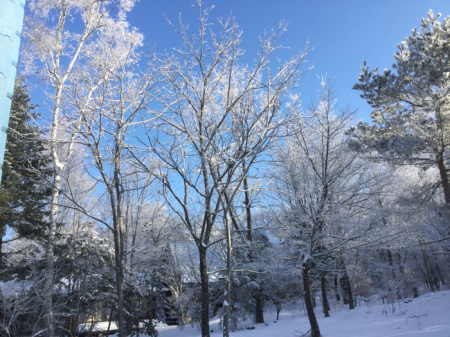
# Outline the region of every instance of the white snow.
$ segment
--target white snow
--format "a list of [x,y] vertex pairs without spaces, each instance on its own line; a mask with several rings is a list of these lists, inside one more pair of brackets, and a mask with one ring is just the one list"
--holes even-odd
[[[109,323],[109,321],[104,321],[102,322],[95,322],[93,326],[91,331],[107,331]],[[79,330],[82,331],[90,331],[91,327],[91,323],[87,323],[83,324],[79,324]],[[117,322],[112,321],[110,326],[110,330],[118,330],[118,327]],[[159,328],[163,327],[167,327],[168,326],[164,323],[158,321],[157,323],[156,321],[156,327],[159,331]],[[141,322],[139,326],[143,326]],[[118,334],[113,334],[115,335],[111,335],[111,336],[115,336]],[[145,337],[145,334],[140,336]]]
[[[398,300],[394,305],[378,303],[374,304],[364,304],[351,311],[347,309],[331,311],[331,317],[325,318],[320,307],[316,307],[316,313],[323,337],[392,337],[396,336],[403,337],[450,337],[450,290],[434,293],[429,293],[412,300]],[[280,337],[300,335],[311,329],[302,307],[292,312],[281,312],[279,320],[275,323],[276,315],[275,310],[265,309],[265,318],[266,324],[255,324],[248,321],[238,325],[241,330],[230,333],[232,337]],[[158,326],[159,337],[196,337],[201,335],[197,327],[186,326],[183,330],[175,326]],[[210,330],[214,331],[210,337],[217,337],[222,336],[222,332],[219,328],[219,318],[211,319]],[[255,330],[246,330],[251,326],[255,326]],[[321,302],[318,297],[317,302]]]
[[[109,322],[107,321],[103,322],[95,322],[92,328],[92,331],[106,331],[108,328]],[[91,323],[86,323],[84,324],[80,324],[79,327],[80,331],[90,331],[91,327]],[[118,328],[116,322],[112,321],[110,326],[110,330],[117,330]]]

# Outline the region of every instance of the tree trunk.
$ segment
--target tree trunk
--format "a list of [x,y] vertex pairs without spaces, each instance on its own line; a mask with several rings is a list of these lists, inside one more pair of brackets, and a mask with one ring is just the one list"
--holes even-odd
[[[114,210],[114,202],[112,202],[113,210],[113,217],[114,229],[113,233],[115,250],[114,251],[115,255],[116,273],[116,286],[118,303],[117,312],[117,316],[119,332],[118,337],[125,337],[124,314],[124,307],[123,290],[124,276],[123,257],[124,253],[123,248],[123,225],[121,220],[120,207],[121,206],[117,205],[117,214]],[[118,203],[121,201],[117,201]]]
[[351,286],[349,278],[345,264],[343,255],[341,256],[338,261],[340,272],[341,270],[342,276],[340,280],[341,285],[344,295],[344,304],[349,304],[349,308],[350,310],[354,309],[354,303],[352,293]]
[[[396,281],[396,276],[395,269],[393,263],[393,257],[392,253],[390,249],[387,249],[388,262],[391,269],[391,272],[393,280]],[[401,299],[401,295],[400,290],[397,286],[396,289],[388,289],[392,292],[396,292],[397,298],[399,300]],[[400,263],[400,258],[399,260],[399,265]]]
[[[251,207],[250,195],[247,176],[246,173],[243,180],[244,196],[244,203],[246,211],[247,236],[247,240],[252,243],[253,237]],[[262,295],[261,291],[255,290],[255,323],[264,323],[264,315],[263,306]],[[246,171],[245,160],[242,165],[243,174]]]
[[[252,222],[251,211],[250,196],[247,178],[247,175],[245,175],[243,181],[244,193],[245,197],[244,202],[246,210],[247,233],[247,240],[251,242],[252,242]],[[245,162],[243,162],[243,172],[245,173],[246,168],[245,166]]]
[[340,301],[340,296],[338,292],[338,285],[337,274],[335,274],[334,279],[334,286],[336,299],[339,303]]
[[4,217],[2,216],[0,216],[0,235],[2,235],[0,238],[0,268],[2,268],[3,264],[3,257],[2,250],[3,240],[3,236],[5,228],[5,224]]
[[311,302],[314,310],[314,307],[315,309],[317,305],[316,302],[316,290],[313,284],[311,286],[311,280],[310,282],[310,286]]
[[280,301],[277,303],[276,304],[277,320],[279,320],[279,314],[281,311],[282,306],[281,305],[281,301]]
[[310,281],[308,273],[309,271],[309,266],[306,262],[303,266],[303,270],[302,274],[303,274],[304,297],[306,307],[309,321],[311,328],[311,337],[319,337],[321,336],[319,327],[314,311],[311,299],[311,290]]
[[60,186],[61,176],[58,169],[55,169],[54,174],[54,183],[52,193],[50,216],[50,220],[46,250],[45,283],[45,295],[44,308],[46,332],[46,337],[54,337],[53,307],[52,297],[53,293],[54,265],[54,245],[57,223],[57,218],[59,210],[58,203]]
[[108,323],[107,331],[106,332],[106,336],[109,336],[109,333],[112,320],[113,313],[114,307],[115,306],[111,305],[111,309],[109,318]]
[[349,278],[345,266],[345,272],[343,278],[342,278],[346,295],[347,295],[349,307],[350,310],[354,309],[354,303],[353,299],[351,286]]
[[450,207],[450,185],[445,162],[443,155],[444,154],[439,154],[438,157],[438,166],[442,185],[444,193],[445,201],[448,207],[449,205]]
[[[424,278],[426,284],[428,288],[432,288],[430,286],[430,281],[429,283],[427,272],[423,270],[419,263],[416,252],[415,254],[414,252],[413,256],[416,262],[417,268],[421,271]],[[417,287],[416,288],[417,290]]]
[[435,263],[435,267],[438,279],[440,282],[440,284],[444,285],[446,284],[443,273],[442,274],[441,268],[440,268],[438,263],[436,261]]
[[114,241],[116,249],[115,248],[116,276],[116,286],[118,302],[118,310],[117,314],[119,333],[118,337],[125,337],[124,321],[123,310],[123,284],[124,280],[123,267],[123,261],[121,258],[119,250],[120,245],[120,241],[118,231],[118,229],[115,229],[114,234]]
[[230,319],[231,292],[231,260],[232,248],[231,235],[228,216],[225,210],[224,215],[225,219],[224,219],[226,231],[227,245],[227,273],[225,297],[224,308],[223,334],[223,337],[229,337]]
[[326,284],[326,282],[325,275],[322,275],[321,280],[321,281],[322,301],[324,314],[325,314],[325,317],[330,317],[329,312],[330,309],[327,297]]
[[347,294],[345,281],[343,277],[340,277],[339,280],[340,285],[342,292],[343,300],[343,304],[345,305],[349,303],[348,294]]
[[[118,311],[117,313],[119,330],[118,337],[126,337],[124,318],[124,304],[123,291],[124,275],[125,247],[125,237],[122,210],[122,194],[120,176],[119,177],[121,158],[121,151],[119,143],[117,141],[115,145],[114,168],[114,174],[113,187],[115,191],[115,200],[114,197],[114,191],[110,189],[111,205],[111,209],[113,214],[114,230],[115,255],[116,265],[116,280],[118,304]],[[120,128],[116,135],[122,134]]]
[[151,317],[149,318],[153,319],[156,319],[157,317],[157,296],[153,289],[153,286],[152,288],[152,292],[154,292],[155,294],[152,298],[153,303],[152,304]]
[[262,299],[262,295],[260,291],[258,289],[255,293],[256,310],[255,311],[255,323],[264,323],[263,303]]
[[425,251],[423,249],[422,252],[422,256],[425,268],[427,284],[428,282],[430,289],[434,292],[436,291],[434,279],[430,269],[428,261],[428,257]]
[[393,258],[392,253],[390,249],[387,249],[388,262],[391,269],[392,276],[395,281],[396,279],[396,277],[393,265]]
[[199,245],[200,266],[201,286],[202,301],[201,316],[201,325],[202,337],[210,337],[209,322],[209,289],[208,278],[207,265],[206,248]]

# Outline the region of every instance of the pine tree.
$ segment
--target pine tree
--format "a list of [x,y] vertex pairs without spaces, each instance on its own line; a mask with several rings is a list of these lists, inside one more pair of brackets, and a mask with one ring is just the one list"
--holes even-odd
[[[3,238],[8,227],[16,231],[19,237],[37,238],[43,236],[46,228],[46,218],[48,214],[45,204],[51,192],[47,180],[51,173],[49,169],[49,157],[46,152],[45,142],[42,137],[44,131],[33,123],[40,116],[35,112],[36,106],[32,104],[26,87],[18,84],[12,98],[11,113],[8,131],[0,193],[0,229]],[[0,240],[0,262],[2,258],[1,251],[3,240]]]
[[450,139],[450,41],[450,17],[445,18],[442,23],[438,21],[440,14],[435,17],[430,9],[427,18],[423,19],[420,31],[413,29],[411,35],[398,45],[399,50],[394,56],[396,60],[392,70],[385,69],[382,74],[377,74],[377,69],[372,71],[364,64],[358,82],[353,88],[362,91],[362,96],[374,109],[371,115],[374,124],[360,123],[349,131],[353,137],[352,148],[362,153],[370,154],[371,157],[396,164],[414,164],[424,168],[435,166],[439,171],[446,204],[450,207],[450,187],[448,166]]

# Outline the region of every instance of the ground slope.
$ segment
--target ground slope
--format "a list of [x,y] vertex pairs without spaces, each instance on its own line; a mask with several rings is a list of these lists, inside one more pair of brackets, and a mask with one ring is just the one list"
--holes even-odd
[[[450,337],[450,290],[441,292],[425,294],[415,299],[398,301],[393,305],[378,303],[370,303],[362,305],[353,310],[332,310],[330,318],[325,318],[319,306],[316,312],[323,337],[392,337],[396,336],[407,337]],[[279,320],[275,323],[276,314],[272,311],[265,312],[266,324],[254,324],[250,322],[244,322],[239,325],[241,329],[230,334],[234,337],[282,337],[299,336],[309,330],[309,322],[302,309],[291,312],[281,312]],[[197,328],[186,327],[182,330],[176,327],[158,326],[159,337],[193,337],[202,336]],[[212,337],[222,336],[222,332],[218,327],[219,319],[211,319]],[[252,330],[247,330],[246,327],[256,327]]]

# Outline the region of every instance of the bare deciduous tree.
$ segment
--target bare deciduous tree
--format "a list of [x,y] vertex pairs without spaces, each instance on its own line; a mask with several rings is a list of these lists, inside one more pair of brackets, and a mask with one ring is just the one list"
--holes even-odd
[[150,102],[153,96],[152,92],[155,76],[150,65],[147,72],[141,72],[139,65],[141,55],[137,50],[142,44],[142,35],[124,26],[103,28],[99,33],[99,41],[86,47],[84,65],[75,69],[72,75],[73,81],[70,94],[71,100],[79,112],[78,121],[73,122],[80,140],[88,149],[90,154],[88,171],[92,176],[104,189],[108,207],[105,218],[100,219],[93,214],[87,214],[92,218],[100,222],[113,232],[116,269],[116,281],[118,301],[118,314],[119,336],[125,336],[123,299],[124,263],[126,257],[125,244],[124,214],[123,209],[125,179],[129,144],[129,134],[133,132],[136,126],[141,123],[148,123],[148,120],[138,120],[138,115]]
[[[276,150],[273,179],[274,189],[278,191],[278,201],[284,215],[282,223],[292,226],[292,230],[284,233],[286,239],[292,243],[297,261],[297,267],[302,270],[305,302],[310,323],[312,337],[320,337],[320,330],[313,308],[315,294],[312,290],[313,273],[320,275],[332,269],[327,261],[337,259],[338,268],[344,270],[343,252],[349,242],[360,239],[372,229],[377,222],[363,215],[368,208],[369,196],[379,190],[376,170],[370,170],[366,163],[358,158],[356,153],[349,151],[345,132],[355,113],[347,107],[335,112],[336,103],[333,93],[332,86],[322,81],[319,101],[311,106],[308,112],[308,116],[299,123],[291,125],[292,131],[291,136]],[[351,291],[347,273],[344,271],[345,290]]]
[[[297,113],[300,101],[298,96],[292,96],[288,104],[284,105],[282,99],[296,87],[303,72],[301,67],[306,51],[279,65],[274,72],[269,66],[271,54],[279,48],[278,40],[287,27],[282,23],[272,34],[261,37],[261,47],[252,66],[243,66],[238,63],[244,52],[239,48],[242,32],[232,18],[219,22],[221,33],[211,32],[207,42],[208,16],[209,10],[203,11],[199,0],[198,5],[200,29],[198,35],[191,35],[180,20],[180,28],[175,28],[183,40],[183,46],[173,55],[167,54],[159,61],[164,89],[158,97],[158,102],[163,109],[155,109],[158,119],[158,130],[146,126],[147,139],[141,138],[142,144],[147,145],[147,153],[155,155],[159,163],[159,171],[155,174],[163,186],[161,192],[171,209],[185,226],[197,246],[199,255],[202,302],[201,324],[202,336],[209,336],[209,297],[207,259],[207,249],[216,243],[211,238],[212,232],[224,213],[226,218],[235,197],[241,189],[245,177],[257,159],[280,134],[282,126]],[[154,174],[141,159],[139,152],[135,152],[135,160],[145,169]],[[225,318],[224,333],[228,334],[226,322],[229,317],[228,313]],[[245,170],[241,168],[245,161]]]

